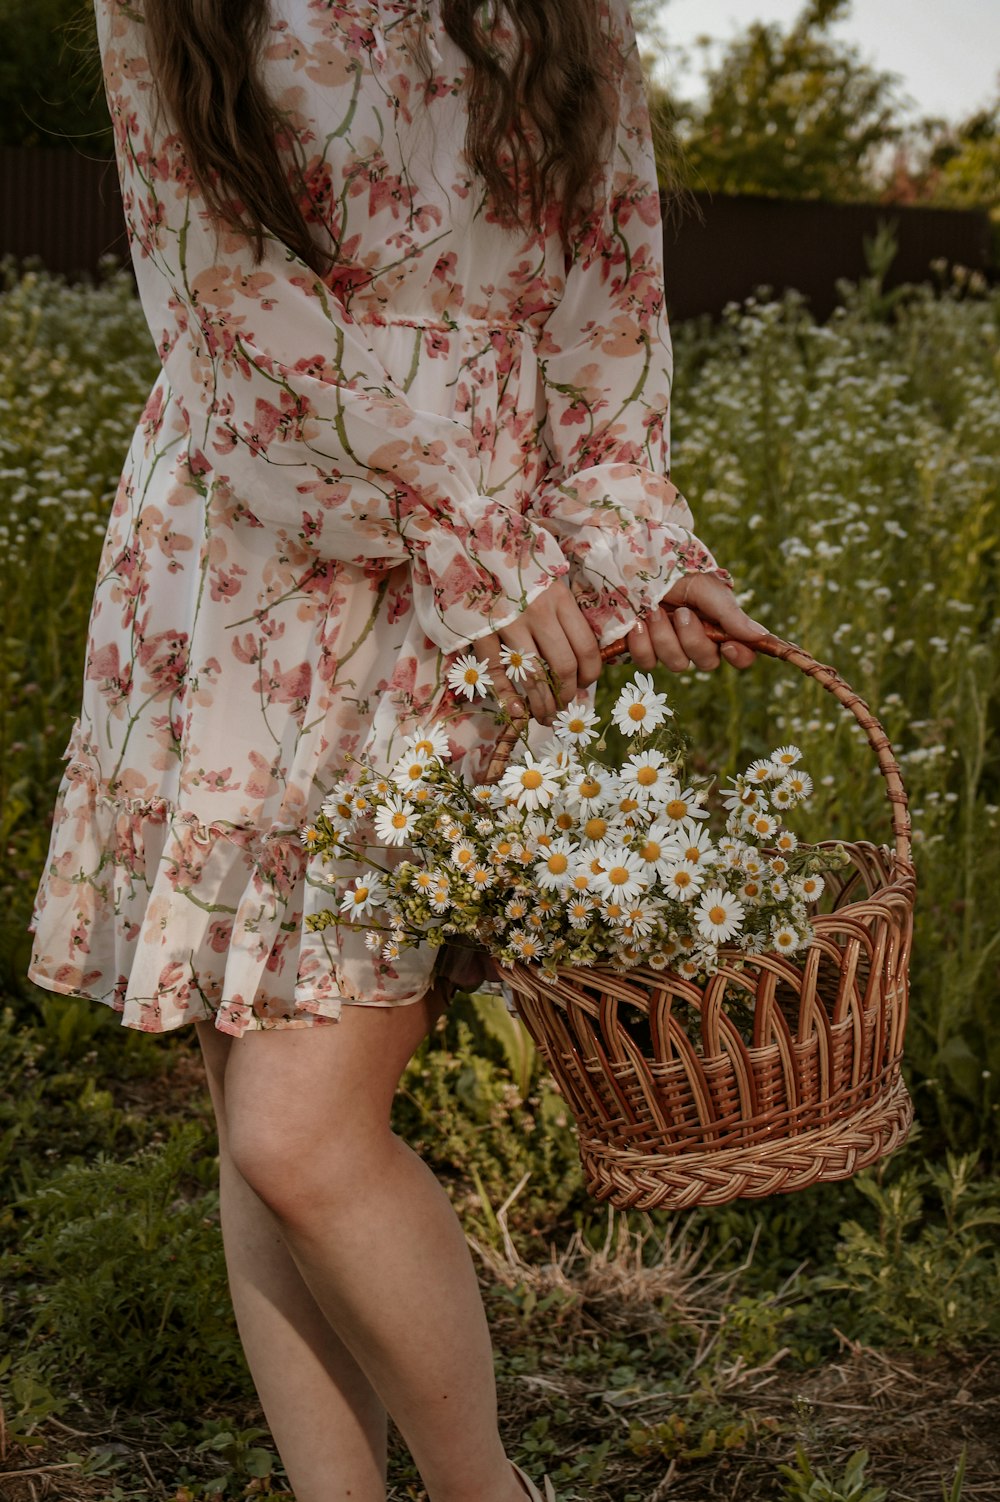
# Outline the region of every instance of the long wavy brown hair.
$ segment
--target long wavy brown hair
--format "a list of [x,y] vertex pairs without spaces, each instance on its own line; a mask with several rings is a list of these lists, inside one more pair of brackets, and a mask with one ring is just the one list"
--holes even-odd
[[[507,228],[536,228],[554,203],[562,240],[567,243],[575,223],[592,211],[602,157],[616,114],[615,77],[596,0],[440,0],[443,26],[470,61],[466,155],[485,184],[496,219]],[[144,12],[156,85],[180,136],[192,172],[213,214],[247,236],[261,260],[265,227],[322,276],[336,255],[318,246],[307,225],[308,194],[300,175],[297,185],[278,151],[283,120],[261,81],[260,56],[269,28],[268,0],[145,0]],[[422,36],[418,59],[429,87],[434,73]],[[492,35],[502,18],[504,42],[500,47]]]

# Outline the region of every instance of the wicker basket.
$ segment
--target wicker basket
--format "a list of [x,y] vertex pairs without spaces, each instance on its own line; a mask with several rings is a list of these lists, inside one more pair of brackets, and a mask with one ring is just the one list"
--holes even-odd
[[[906,794],[886,734],[873,713],[832,668],[819,664],[800,648],[769,635],[756,645],[759,651],[795,665],[833,694],[864,728],[886,784],[895,837],[894,850],[866,842],[843,844],[852,864],[826,876],[829,911],[813,916],[814,941],[794,958],[771,953],[751,958],[723,949],[721,969],[701,986],[669,971],[563,968],[550,978],[535,964],[503,969],[520,1015],[575,1117],[587,1187],[592,1196],[621,1208],[678,1209],[789,1192],[820,1182],[847,1178],[904,1142],[914,1112],[901,1073],[915,889]],[[495,781],[504,770],[516,736],[505,732],[484,780]],[[623,654],[624,642],[603,649],[606,663]]]

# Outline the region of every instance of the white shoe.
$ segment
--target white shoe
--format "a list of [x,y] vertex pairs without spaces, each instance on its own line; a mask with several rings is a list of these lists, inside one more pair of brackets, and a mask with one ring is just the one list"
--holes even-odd
[[545,1490],[544,1494],[538,1490],[520,1467],[511,1461],[515,1473],[524,1486],[529,1502],[557,1502],[556,1494],[548,1475],[543,1478]]

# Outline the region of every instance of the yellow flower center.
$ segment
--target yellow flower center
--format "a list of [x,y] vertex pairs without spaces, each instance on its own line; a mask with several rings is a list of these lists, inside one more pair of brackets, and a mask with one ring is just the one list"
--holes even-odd
[[569,731],[573,734],[581,734],[586,728],[586,722],[582,719],[577,717],[569,721],[568,726]]
[[589,890],[589,879],[585,872],[578,872],[571,880],[571,884],[578,890],[584,891]]
[[557,828],[561,830],[569,830],[573,828],[575,822],[572,815],[568,813],[561,813],[555,818],[554,823]]
[[658,779],[658,772],[656,768],[648,765],[640,768],[637,775],[637,781],[641,786],[648,787],[654,785]]
[[585,777],[581,782],[579,787],[582,797],[589,799],[598,796],[601,790],[601,785],[597,780],[591,777]]
[[620,810],[626,813],[634,811],[639,805],[636,799],[626,796],[621,799],[619,805]]
[[463,847],[459,846],[456,850],[455,854],[455,858],[458,863],[462,865],[468,864],[472,859],[472,851],[467,847]]
[[531,790],[537,789],[543,783],[543,776],[538,770],[531,768],[522,773],[521,781],[524,788]]
[[478,683],[480,676],[479,670],[473,667],[468,667],[463,674],[463,681],[469,684],[474,684]]
[[673,882],[676,887],[684,888],[691,884],[691,878],[690,873],[683,871],[677,871],[673,878]]
[[672,819],[679,820],[685,816],[687,812],[687,804],[685,800],[681,799],[672,799],[666,806],[665,813]]
[[645,705],[641,702],[635,702],[629,705],[627,712],[629,718],[636,722],[640,722],[647,716],[647,710]]
[[396,829],[405,829],[408,822],[408,816],[402,812],[396,812],[392,818],[392,826]]
[[759,893],[759,884],[753,881],[748,881],[745,885],[745,892],[750,897],[756,897]]
[[607,832],[608,825],[606,820],[596,816],[587,820],[584,826],[584,833],[588,839],[597,840],[602,839]]
[[363,903],[367,898],[369,894],[369,888],[366,886],[356,888],[355,893],[355,902],[359,904]]
[[430,740],[426,740],[417,741],[415,748],[419,753],[430,754],[433,752],[433,744]]
[[608,872],[608,880],[613,884],[617,885],[627,883],[630,879],[630,873],[627,867],[618,865],[612,867]]
[[555,874],[562,874],[568,869],[568,859],[565,854],[557,852],[549,856],[546,864],[550,873]]
[[762,835],[768,833],[770,826],[770,822],[765,815],[753,822],[753,826],[756,832]]
[[605,904],[605,911],[609,917],[618,917],[624,915],[625,910],[620,904],[610,901]]
[[722,925],[726,920],[727,914],[725,908],[720,905],[716,905],[709,910],[709,918],[712,923],[718,925]]
[[652,862],[661,858],[662,847],[659,843],[653,840],[647,840],[642,847],[642,855],[645,860]]

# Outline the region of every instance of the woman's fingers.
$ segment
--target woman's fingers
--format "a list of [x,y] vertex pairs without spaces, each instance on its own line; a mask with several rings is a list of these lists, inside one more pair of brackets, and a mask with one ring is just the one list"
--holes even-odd
[[519,687],[512,683],[503,667],[500,655],[500,640],[496,632],[477,639],[472,645],[478,659],[489,667],[491,692],[497,701],[514,720],[524,719],[526,715],[525,696]]
[[[597,638],[578,605],[571,591],[567,589],[564,596],[557,601],[557,617],[576,660],[575,678],[577,692],[597,682],[603,669],[603,660]],[[575,697],[575,692],[566,702]]]
[[690,653],[680,641],[675,631],[671,615],[657,605],[647,618],[649,634],[656,656],[656,660],[662,663],[674,672],[680,673],[689,669]]
[[720,662],[719,648],[707,635],[700,619],[689,608],[681,607],[674,612],[672,624],[677,640],[690,661],[700,670],[709,671],[718,667]]

